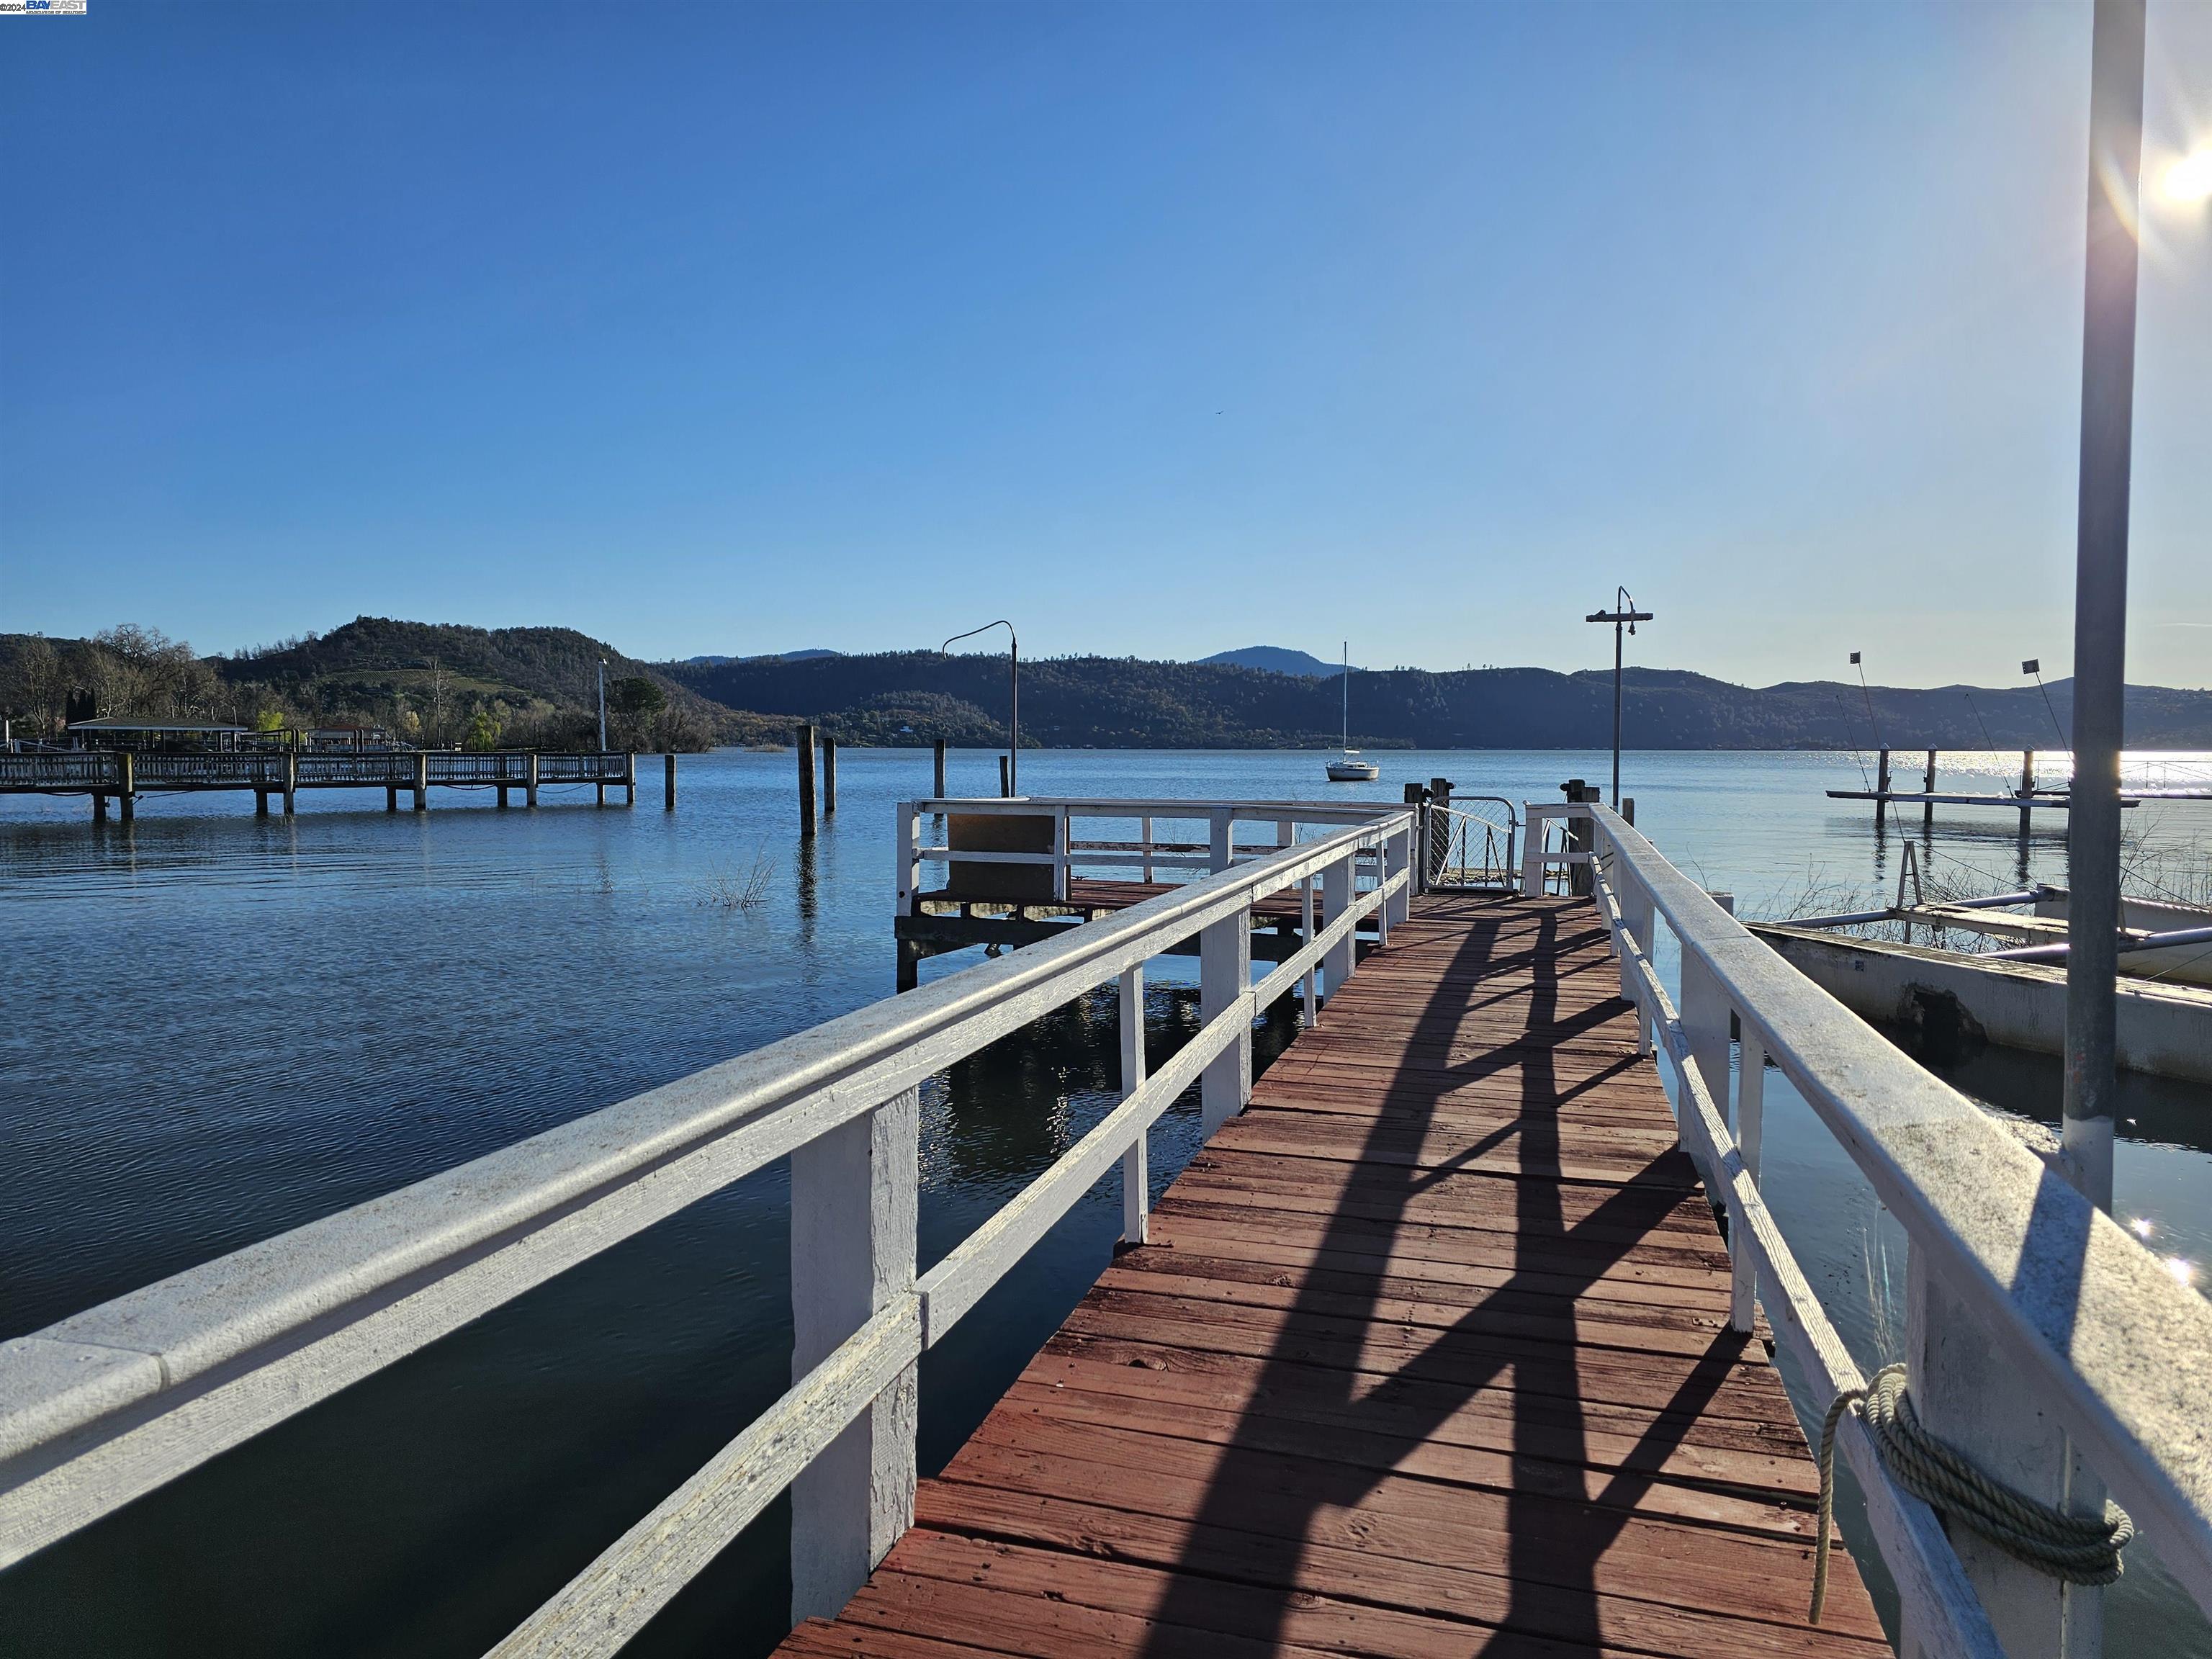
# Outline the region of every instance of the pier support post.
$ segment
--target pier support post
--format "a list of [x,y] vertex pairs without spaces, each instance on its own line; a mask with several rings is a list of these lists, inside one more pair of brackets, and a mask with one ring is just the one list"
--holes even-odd
[[396,787],[387,786],[386,790],[386,813],[396,813],[398,807],[398,790]]
[[677,800],[677,757],[672,750],[664,756],[664,811],[671,812],[675,811]]
[[[1142,1085],[1147,1075],[1145,1019],[1145,977],[1143,963],[1135,963],[1120,975],[1118,1018],[1121,1054],[1121,1097],[1126,1100]],[[1139,1130],[1124,1155],[1121,1164],[1122,1204],[1121,1243],[1131,1246],[1146,1243],[1148,1235],[1149,1186],[1147,1131]]]
[[947,787],[947,743],[942,738],[934,741],[933,799],[945,799]]
[[635,802],[636,778],[635,752],[625,752],[623,783],[625,790],[625,806],[634,808]]
[[802,837],[812,837],[817,830],[815,756],[815,727],[810,723],[799,723],[795,730],[795,748],[797,752],[800,834]]
[[108,816],[108,804],[106,793],[96,791],[92,796],[94,823],[105,825]]
[[417,751],[414,757],[413,810],[418,813],[427,811],[428,772],[427,751]]
[[507,810],[509,806],[508,787],[505,783],[496,787],[496,805],[499,810]]
[[1886,829],[1886,817],[1888,804],[1887,797],[1891,789],[1891,750],[1885,747],[1878,750],[1876,816],[1876,826],[1878,833]]
[[[911,1090],[794,1151],[791,1157],[792,1218],[790,1249],[793,1323],[793,1379],[801,1379],[884,1306],[913,1291],[916,1276],[919,1091]],[[837,1613],[911,1523],[915,1488],[916,1368],[909,1365],[791,1485],[793,1621]]]
[[605,807],[606,786],[603,781],[595,783],[595,805],[601,807]]
[[2020,833],[2023,838],[2029,834],[2031,824],[2031,810],[2027,803],[2032,801],[2035,787],[2034,770],[2035,750],[2024,750],[2020,794],[2023,804],[2020,810]]
[[526,761],[525,786],[526,806],[534,810],[538,805],[539,757],[534,750],[527,755]]
[[255,800],[255,816],[262,817],[270,816],[269,791],[257,788],[254,792]]
[[284,757],[283,800],[284,815],[294,816],[296,811],[297,776],[297,754],[288,751]]
[[822,811],[824,817],[833,815],[836,809],[837,772],[836,768],[837,746],[835,738],[825,736],[822,740],[821,751],[822,779]]
[[1926,763],[1923,775],[1923,793],[1932,798],[1923,803],[1923,831],[1932,830],[1935,818],[1935,804],[1932,799],[1936,788],[1937,750],[1932,747],[1926,751]]
[[919,941],[901,938],[896,940],[896,960],[895,989],[902,993],[917,988],[919,981],[919,963],[927,953],[925,948]]
[[[1202,1024],[1232,1008],[1249,987],[1251,954],[1249,911],[1240,910],[1200,931],[1200,1012]],[[1207,1138],[1243,1109],[1249,1098],[1252,1055],[1250,1024],[1248,1018],[1230,1044],[1206,1066],[1201,1075],[1201,1135]]]
[[1010,769],[1010,759],[1006,755],[998,757],[1000,774],[1000,796],[1003,799],[1011,798],[1012,793]]
[[119,817],[122,822],[127,823],[135,819],[135,757],[127,749],[119,755],[120,791],[118,797]]

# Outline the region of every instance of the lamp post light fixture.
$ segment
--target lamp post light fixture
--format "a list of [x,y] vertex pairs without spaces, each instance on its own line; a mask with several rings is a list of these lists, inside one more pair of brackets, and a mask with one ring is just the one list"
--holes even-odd
[[1607,802],[1618,811],[1620,805],[1620,761],[1622,720],[1623,625],[1632,636],[1637,622],[1653,619],[1653,613],[1639,611],[1624,586],[1617,586],[1615,610],[1589,613],[1585,621],[1595,623],[1611,623],[1615,630],[1611,793]]
[[598,734],[599,750],[603,754],[607,751],[605,684],[605,659],[600,659],[597,667],[598,702]]
[[952,644],[998,627],[1006,627],[1010,640],[1010,748],[1007,782],[1007,790],[1010,796],[1018,797],[1018,642],[1012,623],[1006,619],[1000,619],[947,639],[939,647],[941,654]]

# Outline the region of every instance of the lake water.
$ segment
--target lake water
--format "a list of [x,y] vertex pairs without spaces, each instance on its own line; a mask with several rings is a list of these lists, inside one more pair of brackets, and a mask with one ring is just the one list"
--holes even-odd
[[[9,1337],[890,994],[891,806],[929,788],[927,751],[842,751],[841,809],[810,846],[797,840],[790,754],[687,757],[678,811],[662,813],[655,772],[635,811],[592,809],[589,791],[549,790],[538,812],[490,811],[490,795],[434,791],[429,813],[387,816],[375,794],[307,793],[297,817],[252,818],[246,797],[151,798],[134,826],[92,830],[87,803],[0,797],[0,943],[8,967],[0,1042],[0,1338]],[[784,1170],[775,1167],[674,1218],[0,1577],[0,1650],[9,1654],[476,1655],[701,1464],[787,1385],[789,1334]],[[1875,836],[1869,806],[1822,797],[1861,778],[1851,756],[1733,753],[1631,756],[1624,785],[1661,849],[1749,915],[1858,907],[1894,882],[1902,836]],[[933,1260],[1018,1190],[1112,1105],[1119,1080],[1110,1003],[1094,999],[965,1063],[925,1091],[922,1256]],[[1565,777],[1605,778],[1603,754],[1384,754],[1379,785],[1328,786],[1318,754],[1043,751],[1024,755],[1024,784],[1036,794],[1397,799],[1404,781],[1449,775],[1464,792],[1553,801]],[[1903,1238],[1802,1104],[1771,1081],[1765,1189],[1862,1363],[1889,1358],[1902,1331]],[[922,1364],[924,1469],[941,1466],[1106,1262],[1119,1223],[1109,1180]],[[2203,1091],[2130,1083],[2116,1206],[2177,1261],[2212,1263],[2212,1103]],[[632,1650],[649,1655],[763,1653],[785,1628],[787,1517],[779,1505],[672,1607]],[[1932,869],[1984,891],[2063,875],[2063,814],[2021,844],[2011,813],[1945,812],[1927,847]],[[2203,1621],[2141,1549],[2110,1601],[2110,1653],[2212,1655]],[[2212,805],[2173,804],[2130,814],[2137,872],[2178,886],[2201,878]],[[2056,1122],[2057,1063],[1991,1053],[1953,1079],[2003,1109]],[[1156,1055],[1195,1026],[1194,963],[1158,970],[1147,1012]],[[2018,756],[1947,757],[1944,787],[1998,789],[2016,777]],[[1153,1137],[1162,1186],[1196,1145],[1195,1102],[1185,1101]],[[994,793],[994,757],[956,755],[952,789]],[[756,909],[719,902],[759,863],[775,872]],[[1279,1016],[1258,1037],[1262,1060],[1296,1033]],[[971,965],[970,952],[925,963],[926,979]],[[2212,769],[2196,756],[2160,763],[2177,779]],[[1792,1379],[1801,1418],[1823,1408]]]

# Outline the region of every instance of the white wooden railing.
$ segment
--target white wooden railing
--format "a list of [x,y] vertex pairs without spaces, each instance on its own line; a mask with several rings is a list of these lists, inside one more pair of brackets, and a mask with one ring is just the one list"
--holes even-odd
[[[1354,969],[1354,929],[1405,911],[1412,817],[1404,809],[1334,810],[1317,839],[1297,841],[1050,940],[878,1003],[0,1346],[0,1566],[40,1549],[779,1158],[791,1158],[793,1387],[500,1644],[499,1655],[613,1653],[787,1486],[793,1491],[793,1620],[838,1610],[909,1522],[914,1492],[917,1360],[1103,1176],[1121,1166],[1127,1236],[1145,1235],[1147,1129],[1194,1082],[1209,1134],[1249,1098],[1254,1018],[1301,984],[1311,1011],[1319,976],[1332,992]],[[918,1091],[922,1080],[1074,998],[1117,984],[1123,1045],[1122,1102],[1035,1182],[927,1273],[916,1273]],[[1146,963],[1195,933],[1200,939],[1200,1029],[1156,1073],[1146,1074],[1142,1008]],[[1255,982],[1249,948],[1253,905],[1289,890],[1304,895],[1306,927],[1296,953]],[[1381,883],[1356,894],[1356,865],[1380,855]],[[1326,893],[1325,927],[1313,925],[1316,884]]]
[[[1194,872],[1213,873],[1295,846],[1300,834],[1320,835],[1410,813],[1411,809],[1304,802],[994,797],[970,799],[927,799],[899,803],[895,816],[895,902],[898,914],[908,915],[921,892],[926,863],[1048,866],[1053,871],[1052,898],[1066,899],[1069,877],[1081,870],[1148,884]],[[924,835],[956,815],[1052,820],[1049,851],[996,851],[927,843]],[[1374,879],[1396,872],[1407,867],[1413,844],[1411,831],[1383,837],[1363,850],[1363,873]],[[1259,842],[1237,840],[1238,826],[1259,827],[1267,837]],[[1078,826],[1087,820],[1098,825],[1088,839],[1079,837]],[[1403,898],[1383,924],[1403,918]]]
[[[1553,805],[1530,808],[1529,846],[1540,848],[1539,816],[1577,818],[1590,839],[1594,897],[1620,953],[1621,994],[1638,1004],[1641,1052],[1655,1033],[1675,1078],[1681,1138],[1726,1217],[1735,1274],[1733,1327],[1750,1330],[1757,1297],[1781,1340],[1824,1400],[1863,1381],[1759,1194],[1762,1109],[1767,1066],[1778,1068],[1866,1176],[1911,1241],[1905,1363],[1919,1421],[1995,1475],[2032,1497],[2085,1515],[2100,1513],[2106,1490],[2131,1512],[2146,1543],[2206,1610],[2212,1613],[2212,1308],[2019,1139],[1777,957],[1611,809]],[[1838,1443],[1865,1492],[1869,1527],[1899,1589],[1903,1652],[1992,1659],[2094,1659],[2101,1641],[2101,1591],[2064,1586],[1937,1518],[1892,1480],[1856,1417],[1844,1416]],[[1663,922],[1680,948],[1679,1009],[1654,968],[1655,925]],[[1528,891],[1541,890],[1546,860],[1528,866]],[[1741,1030],[1741,1062],[1731,1075],[1731,1023]]]

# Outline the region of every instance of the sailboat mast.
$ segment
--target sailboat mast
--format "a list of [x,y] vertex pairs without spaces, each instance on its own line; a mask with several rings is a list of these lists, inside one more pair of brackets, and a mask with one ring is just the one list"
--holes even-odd
[[1343,642],[1343,670],[1340,678],[1342,702],[1340,746],[1348,754],[1348,639]]

